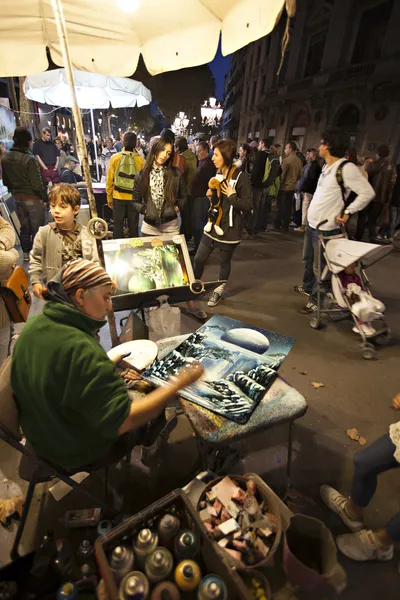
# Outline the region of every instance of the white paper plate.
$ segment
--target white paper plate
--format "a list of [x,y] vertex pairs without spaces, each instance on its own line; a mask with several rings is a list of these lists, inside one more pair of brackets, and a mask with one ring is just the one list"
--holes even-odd
[[142,339],[144,340],[135,340],[121,344],[113,348],[106,354],[112,359],[117,356],[131,352],[130,356],[124,359],[127,362],[137,369],[142,370],[149,366],[157,356],[158,350],[157,344],[149,340]]

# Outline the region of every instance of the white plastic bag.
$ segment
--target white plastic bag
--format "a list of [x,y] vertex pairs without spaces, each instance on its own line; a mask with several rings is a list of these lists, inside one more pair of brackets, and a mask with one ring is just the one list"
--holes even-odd
[[155,342],[159,340],[180,335],[181,331],[181,313],[179,308],[170,306],[167,299],[167,296],[163,296],[158,299],[160,306],[147,309],[147,324],[149,331],[149,339]]

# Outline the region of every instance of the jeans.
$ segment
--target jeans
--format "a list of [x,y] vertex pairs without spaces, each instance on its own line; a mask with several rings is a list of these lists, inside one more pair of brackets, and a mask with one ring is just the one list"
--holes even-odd
[[[315,303],[317,298],[317,291],[318,285],[317,281],[318,269],[318,234],[316,229],[308,225],[305,232],[303,248],[303,256],[304,272],[302,286],[305,291],[310,295],[310,301]],[[328,231],[323,231],[323,237],[328,239],[329,238],[343,233],[339,228]],[[323,270],[325,263],[322,253],[321,254],[321,271]]]
[[302,225],[304,228],[307,224],[307,219],[308,209],[312,199],[313,195],[313,194],[308,193],[304,192],[303,194],[302,209]]
[[129,200],[125,200],[113,199],[113,214],[114,224],[113,239],[119,239],[123,238],[123,231],[124,219],[126,218],[128,222],[129,236],[131,238],[137,238],[139,235],[138,231],[139,219],[139,213],[135,210],[131,201]]
[[200,197],[194,198],[193,202],[192,215],[192,226],[195,248],[196,250],[200,243],[203,234],[204,228],[207,222],[208,218],[208,213],[210,202],[208,197],[204,196],[205,197]]
[[21,199],[15,198],[16,202],[16,210],[18,218],[20,222],[20,241],[23,253],[29,253],[32,248],[34,238],[39,228],[47,223],[45,207],[43,203],[40,199],[34,200]]
[[376,240],[377,232],[377,221],[382,210],[382,205],[380,202],[376,202],[372,201],[366,208],[358,213],[356,233],[355,237],[357,241],[362,241],[366,224],[368,222],[369,241],[373,242]]
[[[352,501],[361,508],[365,508],[370,502],[375,493],[377,486],[377,476],[382,473],[392,469],[399,468],[400,465],[393,455],[396,447],[391,440],[388,432],[365,449],[355,455],[354,462],[355,467],[352,486],[351,497]],[[400,542],[400,512],[392,519],[386,527],[386,530],[391,540],[395,542]]]
[[[194,259],[194,275],[196,279],[201,279],[206,262],[213,251],[216,247],[216,243],[210,237],[203,236]],[[218,242],[219,255],[220,261],[220,267],[219,280],[228,280],[231,270],[231,261],[234,251],[239,244],[225,244]]]
[[288,231],[290,221],[292,212],[294,191],[282,191],[282,190],[278,193],[277,202],[277,215],[275,221],[275,229],[280,229],[281,227],[284,231]]
[[396,228],[400,223],[400,206],[391,206],[390,213],[389,238],[390,237],[391,238],[395,235]]

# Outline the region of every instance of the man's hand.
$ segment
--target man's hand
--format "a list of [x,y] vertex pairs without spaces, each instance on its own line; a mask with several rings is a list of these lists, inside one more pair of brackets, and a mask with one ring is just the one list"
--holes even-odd
[[113,210],[113,201],[108,201],[107,203],[109,208],[112,210]]
[[208,189],[206,193],[206,196],[209,198],[213,197],[212,196],[212,190]]
[[38,298],[44,299],[43,298],[42,294],[43,288],[42,284],[38,283],[37,283],[33,285],[33,294]]
[[336,218],[336,223],[339,225],[345,225],[348,221],[350,217],[350,215],[348,214],[342,214],[344,215],[339,214]]
[[392,402],[393,407],[396,409],[400,409],[400,393],[398,393],[394,398]]

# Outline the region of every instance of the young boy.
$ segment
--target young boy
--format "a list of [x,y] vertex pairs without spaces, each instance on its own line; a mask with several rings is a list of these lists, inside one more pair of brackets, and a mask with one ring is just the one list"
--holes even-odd
[[42,297],[43,284],[47,284],[60,270],[64,264],[73,259],[82,258],[94,262],[99,262],[95,239],[89,236],[87,229],[75,221],[80,209],[80,195],[78,190],[70,184],[62,183],[53,188],[49,196],[50,207],[54,222],[40,228],[35,237],[30,257],[29,273],[34,295],[38,297]]

